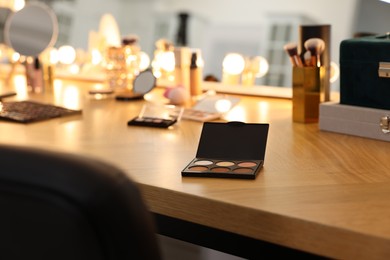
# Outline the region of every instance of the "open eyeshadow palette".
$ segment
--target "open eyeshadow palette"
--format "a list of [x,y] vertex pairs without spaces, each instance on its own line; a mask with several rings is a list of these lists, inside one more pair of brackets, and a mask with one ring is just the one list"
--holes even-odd
[[268,134],[269,124],[254,124],[239,122],[229,122],[225,123],[217,122],[204,122],[196,156],[182,171],[182,176],[199,177],[231,178],[250,179],[255,179],[264,163],[265,152]]

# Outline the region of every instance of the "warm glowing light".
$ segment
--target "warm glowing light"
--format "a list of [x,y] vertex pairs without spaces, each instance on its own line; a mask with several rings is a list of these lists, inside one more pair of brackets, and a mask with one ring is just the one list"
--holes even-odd
[[58,50],[59,60],[60,63],[68,65],[73,63],[75,61],[76,57],[76,51],[73,47],[68,45],[63,45],[65,46],[61,46]]
[[80,72],[80,68],[79,65],[75,64],[71,64],[68,69],[69,69],[69,72],[73,74],[78,74]]
[[142,71],[146,70],[149,67],[150,63],[150,59],[148,54],[142,51],[140,53],[140,60],[139,69]]
[[14,0],[14,1],[13,5],[12,10],[17,11],[22,10],[20,9],[24,8],[25,4],[25,0]]
[[48,63],[53,65],[57,64],[59,60],[59,56],[58,51],[56,48],[48,48],[41,54],[41,58],[44,63]]
[[253,58],[252,59],[252,67],[253,69],[256,73],[256,77],[259,78],[263,77],[268,72],[269,68],[269,64],[267,60],[263,57],[261,56],[257,56]]
[[64,106],[65,106],[72,109],[79,109],[80,107],[80,94],[79,90],[77,86],[70,85],[65,87],[63,94],[62,92],[63,98],[63,102]]
[[49,59],[50,64],[57,64],[59,61],[59,57],[58,50],[54,48],[50,50]]
[[339,77],[340,73],[340,70],[338,64],[336,64],[336,63],[332,61],[330,64],[330,83],[334,83]]
[[101,53],[98,49],[92,49],[91,54],[91,62],[93,65],[97,65],[101,63],[103,59],[103,57]]
[[225,57],[222,64],[224,72],[235,75],[242,73],[245,67],[245,60],[243,56],[237,53],[230,53],[225,56]]
[[115,18],[112,14],[107,13],[102,16],[99,25],[99,32],[100,36],[104,39],[106,45],[109,46],[114,46],[119,47],[121,44],[121,38],[120,34],[119,27]]
[[232,105],[231,101],[227,99],[221,99],[217,101],[216,101],[215,105],[215,109],[219,112],[221,113],[225,113],[229,111],[231,109]]
[[174,71],[175,67],[175,60],[174,53],[170,51],[168,52],[162,52],[158,58],[158,62],[161,68],[165,70],[166,71],[170,72]]
[[18,62],[20,60],[21,56],[18,52],[14,52],[12,55],[11,60],[13,63]]

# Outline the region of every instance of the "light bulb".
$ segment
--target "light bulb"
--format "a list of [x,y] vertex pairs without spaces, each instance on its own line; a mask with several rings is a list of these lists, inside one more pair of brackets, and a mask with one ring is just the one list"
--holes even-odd
[[174,71],[175,67],[175,60],[174,53],[171,51],[167,51],[169,52],[162,52],[158,58],[158,62],[160,65],[163,70],[170,72]]
[[242,73],[243,69],[244,71],[245,64],[245,60],[243,56],[237,53],[230,53],[225,56],[225,57],[222,64],[224,72],[235,75]]
[[252,67],[256,74],[256,77],[259,78],[263,77],[268,71],[269,69],[269,64],[267,60],[263,57],[261,56],[257,56],[252,58]]
[[75,61],[76,57],[76,53],[75,49],[72,46],[66,45],[62,46],[58,49],[59,58],[59,61],[60,63],[68,65],[73,63]]
[[142,71],[146,70],[149,66],[150,64],[150,59],[147,53],[146,53],[142,51],[140,53],[140,60],[139,69]]

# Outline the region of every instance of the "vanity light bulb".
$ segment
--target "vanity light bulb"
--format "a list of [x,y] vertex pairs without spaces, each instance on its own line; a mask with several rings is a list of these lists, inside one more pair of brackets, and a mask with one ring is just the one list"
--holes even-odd
[[67,45],[63,45],[65,46],[61,46],[58,50],[59,56],[59,61],[60,63],[68,65],[73,63],[75,61],[76,57],[76,53],[75,49],[71,46]]
[[175,60],[174,53],[170,51],[161,53],[158,58],[158,62],[163,70],[170,72],[173,72],[175,68]]
[[254,69],[256,72],[256,77],[259,78],[260,78],[267,74],[267,73],[269,69],[269,64],[267,60],[263,57],[261,56],[257,56],[253,58],[252,62]]
[[338,64],[336,64],[336,63],[332,61],[330,64],[330,83],[334,83],[339,77],[340,73],[340,70]]
[[14,63],[20,60],[21,56],[18,52],[14,52],[11,57],[12,62]]
[[140,53],[140,62],[139,67],[140,71],[144,71],[145,70],[149,67],[150,63],[150,59],[148,54],[142,51]]
[[22,10],[20,9],[24,8],[25,4],[25,0],[14,0],[13,3],[13,5],[12,10],[17,11]]
[[245,60],[243,56],[237,53],[230,53],[226,55],[223,61],[222,68],[223,66],[223,71],[230,74],[237,75],[243,72],[243,71],[245,67]]
[[102,55],[99,50],[95,49],[92,49],[91,54],[91,62],[93,65],[97,65],[101,63],[103,59]]
[[59,57],[58,50],[54,48],[50,50],[49,55],[49,63],[52,64],[57,64],[59,61]]

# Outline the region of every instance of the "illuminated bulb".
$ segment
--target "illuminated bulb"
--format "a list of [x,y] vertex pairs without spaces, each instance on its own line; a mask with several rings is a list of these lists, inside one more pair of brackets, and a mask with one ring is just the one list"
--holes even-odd
[[224,72],[235,75],[242,73],[243,69],[244,71],[245,64],[245,60],[243,56],[239,54],[235,53],[230,53],[225,56],[225,57],[222,64]]
[[139,69],[142,71],[146,70],[149,66],[150,64],[150,60],[149,55],[142,51],[140,53],[140,60]]
[[269,64],[267,60],[263,57],[259,56],[257,56],[252,59],[252,67],[255,72],[256,70],[256,77],[259,78],[263,77],[268,72],[269,68]]
[[245,59],[246,63],[246,65],[243,73],[242,74],[242,85],[251,86],[255,84],[256,77],[257,78],[263,77],[268,71],[269,67],[268,61],[264,58],[260,56],[256,56],[254,57]]
[[219,112],[221,113],[225,113],[229,111],[231,108],[232,104],[230,100],[226,99],[221,99],[217,101],[216,101],[215,105],[215,109]]
[[11,60],[13,63],[18,62],[20,60],[21,56],[18,52],[14,52],[12,55]]
[[237,53],[230,53],[225,56],[225,57],[222,64],[223,70],[222,83],[229,85],[235,85],[239,84],[240,79],[240,75],[243,71],[245,67],[245,60],[243,56]]
[[334,62],[332,61],[330,64],[330,83],[333,83],[339,78],[340,72],[339,66]]
[[101,63],[103,59],[103,57],[101,53],[98,49],[92,49],[91,54],[91,62],[93,65],[97,65]]
[[62,46],[58,49],[59,58],[59,62],[63,64],[69,65],[73,63],[75,61],[76,57],[76,53],[75,49],[72,46],[66,45]]
[[57,64],[59,61],[59,54],[57,49],[55,48],[54,48],[50,50],[49,55],[49,60],[50,64]]
[[174,53],[170,51],[168,52],[164,52],[159,55],[158,60],[159,65],[160,63],[161,68],[165,70],[166,71],[170,72],[174,71],[175,67],[175,60]]
[[25,4],[25,0],[14,0],[14,1],[13,5],[12,10],[17,11],[22,10],[20,9],[24,8]]

